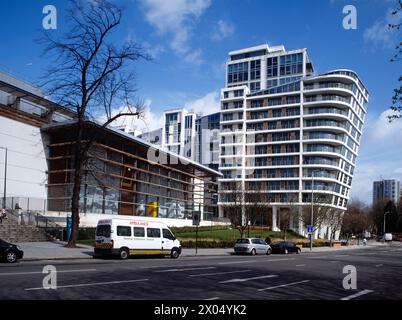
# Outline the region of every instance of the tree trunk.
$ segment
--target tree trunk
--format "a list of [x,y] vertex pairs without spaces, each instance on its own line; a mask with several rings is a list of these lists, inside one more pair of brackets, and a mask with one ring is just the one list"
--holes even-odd
[[72,222],[72,226],[70,238],[68,243],[65,247],[71,248],[75,248],[78,234],[80,219],[79,212],[80,214],[80,202],[81,178],[81,174],[83,162],[82,146],[81,145],[83,130],[83,125],[81,121],[78,121],[77,136],[75,148],[74,167],[74,173],[73,190],[71,204]]

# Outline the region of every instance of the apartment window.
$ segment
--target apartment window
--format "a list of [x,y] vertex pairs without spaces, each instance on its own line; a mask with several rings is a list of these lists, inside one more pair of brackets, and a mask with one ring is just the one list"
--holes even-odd
[[250,61],[250,80],[255,80],[260,79],[260,72],[261,64],[261,60]]
[[297,53],[299,54],[294,54],[282,56],[280,58],[280,76],[284,76],[289,75],[302,73],[303,71],[303,54],[301,53]]
[[250,90],[251,92],[255,92],[260,90],[260,82],[252,82],[254,83],[250,83]]
[[278,57],[267,58],[267,77],[269,78],[273,77],[277,77],[278,75]]
[[230,98],[229,97],[229,92],[224,92],[224,99]]
[[242,63],[232,64],[228,66],[228,83],[234,83],[248,81],[248,72],[249,66],[248,62],[244,62]]

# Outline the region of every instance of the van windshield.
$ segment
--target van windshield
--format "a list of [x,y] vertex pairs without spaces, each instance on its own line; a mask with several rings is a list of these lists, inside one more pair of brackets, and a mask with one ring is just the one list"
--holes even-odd
[[96,236],[110,237],[111,231],[111,226],[109,225],[98,225],[96,231]]

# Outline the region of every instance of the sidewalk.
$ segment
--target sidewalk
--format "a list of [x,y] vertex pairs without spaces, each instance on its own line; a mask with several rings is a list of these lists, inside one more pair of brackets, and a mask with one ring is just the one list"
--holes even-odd
[[[83,259],[92,259],[93,251],[93,246],[79,245],[79,248],[74,249],[64,248],[65,242],[29,242],[27,243],[18,243],[24,252],[24,261],[47,260]],[[340,251],[347,251],[357,249],[367,249],[382,246],[389,246],[389,244],[374,242],[367,245],[368,246],[358,245],[339,247],[314,247],[312,251],[308,248],[302,248],[302,253],[313,253]],[[225,248],[209,249],[199,248],[197,254],[195,248],[188,249],[184,248],[181,257],[208,256],[226,256],[233,253],[233,248]]]

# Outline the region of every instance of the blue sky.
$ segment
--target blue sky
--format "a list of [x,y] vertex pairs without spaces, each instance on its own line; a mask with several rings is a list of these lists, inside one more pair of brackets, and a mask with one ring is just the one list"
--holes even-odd
[[[122,25],[112,38],[117,43],[130,38],[139,43],[153,56],[154,61],[137,63],[136,70],[139,96],[148,102],[146,126],[152,128],[160,125],[160,116],[163,109],[184,106],[205,113],[219,109],[219,90],[224,84],[224,65],[229,51],[263,43],[274,45],[283,44],[287,49],[307,47],[317,73],[337,68],[349,68],[355,70],[362,78],[371,94],[361,147],[351,196],[369,202],[371,198],[372,179],[395,178],[402,180],[402,121],[389,125],[386,118],[387,109],[390,105],[392,92],[401,71],[401,62],[389,63],[394,47],[401,35],[386,29],[387,23],[402,20],[401,16],[392,18],[389,11],[396,6],[396,0],[363,0],[359,1],[327,0],[259,0],[121,0],[121,4],[126,8]],[[58,11],[58,29],[50,32],[61,33],[65,26],[64,11],[67,1],[45,0],[2,0],[0,4],[0,68],[32,82],[37,82],[49,62],[41,56],[42,48],[35,41],[42,31],[42,8],[49,3],[55,5]],[[342,10],[346,4],[353,4],[357,10],[357,30],[345,30],[342,26],[343,15]]]

